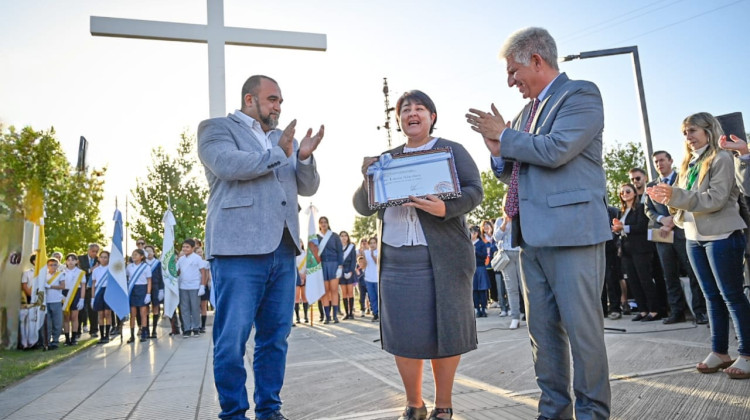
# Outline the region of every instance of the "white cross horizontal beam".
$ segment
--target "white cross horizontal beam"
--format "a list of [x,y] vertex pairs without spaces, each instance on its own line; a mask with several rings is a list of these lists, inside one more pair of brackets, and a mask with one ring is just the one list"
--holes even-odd
[[[117,18],[90,16],[90,31],[91,35],[172,41],[207,43],[209,35],[208,25]],[[325,34],[232,27],[219,28],[221,37],[225,44],[233,45],[325,51],[327,47],[327,40]]]

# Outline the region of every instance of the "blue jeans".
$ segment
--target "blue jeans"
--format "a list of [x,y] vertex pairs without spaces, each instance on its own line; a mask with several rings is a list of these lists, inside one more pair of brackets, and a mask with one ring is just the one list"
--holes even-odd
[[728,354],[729,318],[731,314],[739,344],[739,355],[750,356],[750,308],[750,304],[743,294],[743,259],[746,241],[741,231],[735,231],[731,236],[725,239],[713,241],[699,241],[687,240],[687,249],[690,262],[697,277],[706,300],[711,330],[713,353]]
[[371,282],[365,281],[367,292],[369,299],[372,312],[373,315],[378,315],[378,282]]
[[286,237],[274,252],[260,255],[240,256],[217,256],[212,260],[211,269],[215,289],[216,309],[213,329],[214,351],[214,378],[222,410],[218,417],[225,419],[244,419],[249,406],[245,385],[247,376],[244,366],[244,357],[247,343],[252,327],[256,327],[253,362],[255,415],[260,420],[281,409],[280,391],[283,385],[288,344],[287,339],[291,331],[295,286],[295,257],[294,244]]

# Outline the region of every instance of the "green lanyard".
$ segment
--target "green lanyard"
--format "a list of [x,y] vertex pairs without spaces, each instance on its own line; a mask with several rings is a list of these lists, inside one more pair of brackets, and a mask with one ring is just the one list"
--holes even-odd
[[686,186],[688,191],[692,189],[697,178],[703,161],[706,156],[709,149],[707,148],[690,167],[688,171],[687,178],[687,184]]
[[697,178],[701,164],[700,166],[700,160],[695,162],[693,166],[689,168],[687,176],[687,184],[686,186],[688,191],[692,190],[692,188]]

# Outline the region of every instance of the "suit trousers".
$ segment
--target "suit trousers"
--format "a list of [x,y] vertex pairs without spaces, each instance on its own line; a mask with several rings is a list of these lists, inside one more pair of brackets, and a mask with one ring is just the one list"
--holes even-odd
[[86,287],[86,295],[84,301],[84,306],[83,310],[79,311],[79,327],[78,331],[80,334],[82,326],[87,324],[88,320],[89,330],[90,334],[97,334],[98,328],[98,314],[93,308],[93,291],[92,287]]
[[[604,243],[589,246],[567,247],[534,247],[523,242],[520,256],[522,277],[527,305],[527,319],[537,382],[542,392],[538,407],[540,416],[564,419],[573,418],[573,411],[577,420],[609,419],[611,402],[607,355],[604,339],[603,311],[600,301],[605,271],[605,258]],[[570,369],[571,352],[573,361],[573,384],[575,399],[574,405],[570,393],[571,374]]]
[[623,252],[622,259],[622,264],[623,270],[627,276],[627,281],[628,287],[635,298],[639,312],[653,312],[662,314],[666,311],[661,305],[656,286],[653,279],[653,257],[652,253],[632,253]]
[[684,313],[686,304],[685,297],[682,288],[680,278],[680,268],[686,271],[690,280],[690,285],[692,298],[691,307],[693,314],[701,313],[706,315],[706,303],[701,288],[689,262],[685,238],[675,238],[673,243],[656,243],[656,247],[664,274],[668,296],[668,300],[672,316],[679,316]]
[[520,265],[519,263],[520,255],[519,251],[506,250],[505,252],[509,258],[509,262],[503,270],[503,279],[507,293],[511,319],[520,320],[520,289],[519,285],[520,273]]

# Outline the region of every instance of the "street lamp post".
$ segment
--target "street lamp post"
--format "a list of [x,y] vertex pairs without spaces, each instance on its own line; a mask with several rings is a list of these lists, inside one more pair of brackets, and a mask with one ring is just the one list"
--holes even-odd
[[625,47],[601,50],[582,52],[576,55],[570,55],[560,58],[561,62],[571,61],[575,59],[583,59],[615,55],[628,54],[632,54],[637,89],[644,134],[644,139],[643,143],[645,151],[645,156],[647,164],[647,171],[650,179],[655,179],[657,176],[656,170],[651,162],[651,156],[653,152],[650,129],[640,64],[638,50],[637,46]]

